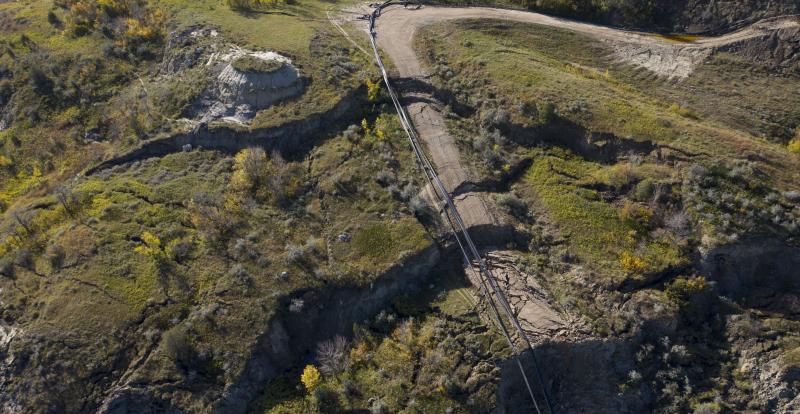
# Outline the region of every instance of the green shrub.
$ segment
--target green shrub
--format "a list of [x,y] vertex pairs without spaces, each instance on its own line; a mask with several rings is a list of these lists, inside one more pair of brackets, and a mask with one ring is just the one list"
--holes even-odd
[[0,79],[0,107],[8,103],[14,91],[13,86],[10,80],[4,79]]
[[12,261],[5,258],[0,258],[0,275],[10,278],[14,277],[14,266]]
[[645,179],[638,183],[635,188],[633,194],[635,200],[637,201],[644,202],[650,200],[653,195],[655,187],[653,181],[650,179]]
[[57,270],[62,267],[65,256],[64,248],[59,245],[51,245],[47,248],[46,255],[47,259],[50,265],[53,270]]
[[162,342],[163,351],[168,358],[176,363],[185,367],[189,365],[193,356],[193,348],[185,330],[180,327],[175,327],[163,333]]
[[556,116],[555,109],[555,105],[551,102],[546,101],[537,103],[538,117],[539,124],[545,125],[549,124],[555,120]]
[[55,13],[51,10],[47,12],[47,19],[50,24],[55,27],[60,27],[61,25],[61,21]]
[[338,413],[342,412],[340,405],[340,400],[337,391],[328,386],[320,386],[313,390],[313,400],[319,413],[323,414],[332,413]]
[[654,211],[650,208],[646,206],[626,200],[623,206],[619,211],[619,218],[625,223],[640,233],[641,233],[649,229],[652,225]]

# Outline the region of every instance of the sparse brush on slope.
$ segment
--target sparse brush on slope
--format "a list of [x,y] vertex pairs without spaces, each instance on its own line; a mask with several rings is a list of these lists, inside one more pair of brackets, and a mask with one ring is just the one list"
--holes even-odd
[[295,0],[225,0],[225,2],[230,8],[234,10],[249,11],[257,10],[262,8],[274,6],[281,4],[293,4]]
[[[149,46],[160,44],[163,39],[165,18],[162,10],[150,8],[145,0],[55,0],[54,4],[66,10],[64,34],[78,37],[87,35],[97,30],[115,41],[115,46],[136,56],[146,58],[155,56]],[[49,20],[58,21],[58,17]]]

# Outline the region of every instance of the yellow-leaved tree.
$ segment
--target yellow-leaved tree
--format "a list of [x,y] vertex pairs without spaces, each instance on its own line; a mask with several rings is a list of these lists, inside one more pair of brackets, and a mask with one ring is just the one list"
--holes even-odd
[[321,380],[321,376],[319,370],[313,365],[310,364],[305,367],[303,372],[301,375],[301,381],[306,389],[308,393],[311,393],[318,387]]
[[628,274],[635,274],[644,272],[647,268],[647,265],[645,261],[639,257],[627,251],[623,251],[619,256],[619,260],[621,268]]

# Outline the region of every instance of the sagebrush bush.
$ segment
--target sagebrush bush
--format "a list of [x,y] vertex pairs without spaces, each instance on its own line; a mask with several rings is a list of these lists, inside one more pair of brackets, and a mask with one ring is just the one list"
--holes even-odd
[[360,126],[353,124],[348,127],[343,133],[343,135],[348,141],[356,143],[360,139],[362,131]]
[[248,286],[252,284],[252,279],[248,271],[240,264],[235,264],[228,272],[229,277],[241,284],[241,285]]
[[420,193],[419,189],[413,183],[407,183],[399,193],[400,198],[404,201],[407,201]]
[[510,116],[507,110],[500,108],[492,108],[482,112],[481,117],[481,122],[482,126],[489,128],[504,129],[508,127],[510,120]]
[[306,251],[301,245],[291,244],[286,245],[286,258],[287,264],[293,264],[300,263],[305,260]]
[[336,375],[347,370],[349,366],[349,348],[347,340],[341,336],[337,336],[330,340],[319,343],[317,347],[316,356],[317,361],[320,365],[320,371],[326,375]]
[[682,211],[677,211],[667,216],[664,222],[665,227],[672,232],[681,236],[687,236],[691,231],[691,221],[689,216],[686,212]]

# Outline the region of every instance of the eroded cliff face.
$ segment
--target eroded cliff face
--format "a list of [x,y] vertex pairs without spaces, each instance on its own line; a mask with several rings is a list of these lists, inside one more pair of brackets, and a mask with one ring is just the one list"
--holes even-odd
[[727,31],[750,24],[762,19],[785,15],[800,13],[800,2],[793,0],[758,0],[736,1],[714,0],[701,0],[665,1],[660,1],[673,13],[672,22],[673,31],[692,32],[718,32]]
[[[605,7],[600,13],[609,24],[635,27],[639,29],[680,33],[719,33],[734,30],[763,19],[800,13],[800,4],[794,0],[756,0],[736,1],[714,0],[613,0],[601,2]],[[587,11],[583,13],[590,16],[591,12]]]
[[758,67],[763,67],[771,71],[784,74],[800,75],[800,28],[794,27],[788,27],[765,33],[762,37],[756,38],[732,44],[719,49],[718,51],[734,53],[742,57],[748,62]]
[[701,266],[702,272],[717,284],[720,294],[732,299],[747,307],[760,308],[791,314],[800,313],[797,293],[800,289],[800,248],[791,246],[778,239],[772,238],[753,238],[739,243],[718,247],[707,252],[704,256]]

